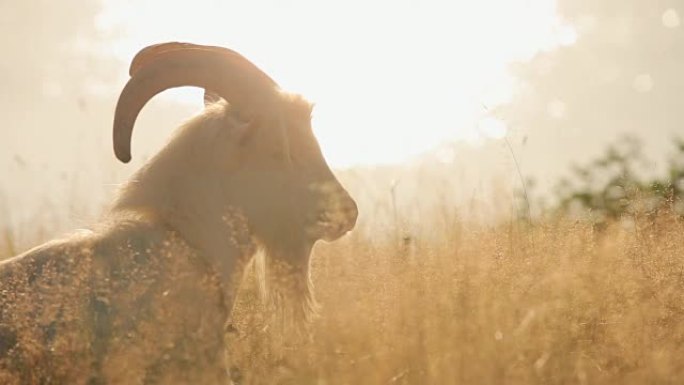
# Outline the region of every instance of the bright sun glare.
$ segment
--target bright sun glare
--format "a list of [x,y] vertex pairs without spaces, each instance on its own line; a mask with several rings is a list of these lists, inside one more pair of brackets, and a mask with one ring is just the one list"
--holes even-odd
[[[488,137],[503,138],[507,130],[505,123],[487,115],[486,108],[508,101],[516,90],[507,68],[511,62],[528,59],[537,52],[573,43],[576,33],[557,18],[555,0],[420,1],[353,1],[338,2],[265,0],[236,2],[212,0],[194,0],[190,11],[187,2],[162,0],[106,0],[98,22],[102,30],[114,34],[116,43],[106,49],[126,64],[142,46],[165,41],[176,40],[225,46],[237,50],[265,70],[287,90],[300,93],[315,104],[314,127],[322,147],[331,165],[339,168],[353,165],[399,162],[451,140],[477,141]],[[200,102],[198,92],[172,92],[173,97],[196,104]]]

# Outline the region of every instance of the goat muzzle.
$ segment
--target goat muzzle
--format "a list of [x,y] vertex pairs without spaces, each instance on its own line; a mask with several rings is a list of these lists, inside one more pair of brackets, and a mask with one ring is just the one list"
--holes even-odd
[[322,239],[326,241],[333,241],[341,237],[354,228],[358,217],[358,208],[356,203],[349,195],[346,191],[342,190],[332,194],[320,207],[312,221],[312,225],[309,227],[308,232],[311,237],[317,239]]

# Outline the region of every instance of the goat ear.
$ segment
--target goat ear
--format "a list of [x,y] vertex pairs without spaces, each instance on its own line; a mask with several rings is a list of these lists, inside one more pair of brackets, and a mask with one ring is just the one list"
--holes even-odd
[[210,90],[205,89],[204,96],[204,105],[207,106],[218,102],[223,99],[216,93]]

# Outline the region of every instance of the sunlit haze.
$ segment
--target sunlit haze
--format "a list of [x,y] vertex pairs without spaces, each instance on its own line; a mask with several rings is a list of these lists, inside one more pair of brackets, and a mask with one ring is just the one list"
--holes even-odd
[[[352,1],[336,2],[255,0],[251,1],[198,0],[191,2],[152,0],[30,0],[0,3],[0,44],[5,54],[0,69],[0,175],[7,182],[0,187],[0,221],[29,224],[44,207],[52,207],[55,217],[85,224],[107,204],[120,186],[164,146],[177,126],[203,110],[202,90],[188,87],[166,91],[151,100],[138,117],[132,143],[133,160],[128,164],[119,163],[112,153],[112,122],[117,99],[128,78],[128,67],[135,54],[144,47],[162,42],[181,41],[232,48],[254,62],[288,91],[299,93],[315,104],[312,124],[326,159],[342,182],[371,206],[395,193],[398,207],[414,210],[415,201],[439,203],[446,196],[453,205],[470,210],[477,199],[489,210],[505,213],[520,206],[505,203],[526,185],[530,194],[554,200],[557,184],[566,179],[572,180],[576,166],[593,162],[626,135],[634,137],[645,156],[638,171],[651,178],[669,174],[673,137],[682,136],[684,76],[680,67],[684,58],[683,33],[684,0],[657,2],[610,0]],[[59,222],[63,229],[71,228],[66,220]],[[493,218],[489,211],[478,216]]]
[[[554,0],[486,0],[475,2],[448,1],[430,2],[406,1],[349,1],[338,3],[307,1],[286,2],[270,1],[226,2],[207,0],[194,1],[191,9],[186,2],[157,0],[129,1],[108,0],[97,20],[98,28],[113,39],[100,48],[106,54],[112,54],[126,65],[140,48],[157,42],[174,40],[226,46],[239,51],[269,73],[286,90],[300,93],[315,104],[314,128],[328,160],[334,167],[397,162],[433,148],[444,141],[459,139],[476,143],[485,137],[501,137],[507,133],[504,122],[488,115],[488,108],[509,101],[515,91],[515,83],[508,71],[510,62],[527,60],[540,51],[575,42],[575,31],[558,20]],[[169,91],[170,96],[192,105],[201,105],[200,91]]]
[[[0,384],[289,384],[364,385],[467,384],[545,385],[684,384],[684,0],[0,0],[0,331]],[[308,104],[261,81],[242,60],[223,62],[222,48],[237,51],[271,77],[281,89],[313,102],[313,132],[307,128]],[[200,84],[235,104],[205,106],[202,88],[165,88],[179,84]],[[132,79],[128,68],[138,52],[157,43],[136,62]]]

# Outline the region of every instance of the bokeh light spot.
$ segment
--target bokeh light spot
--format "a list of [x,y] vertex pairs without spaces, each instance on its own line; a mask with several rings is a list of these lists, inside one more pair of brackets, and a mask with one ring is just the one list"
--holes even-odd
[[633,85],[634,89],[638,92],[644,93],[649,92],[654,88],[654,82],[650,74],[646,73],[638,75],[634,78]]
[[681,21],[679,15],[677,11],[673,9],[668,9],[663,13],[662,18],[662,22],[665,27],[670,28],[676,28],[680,26]]

